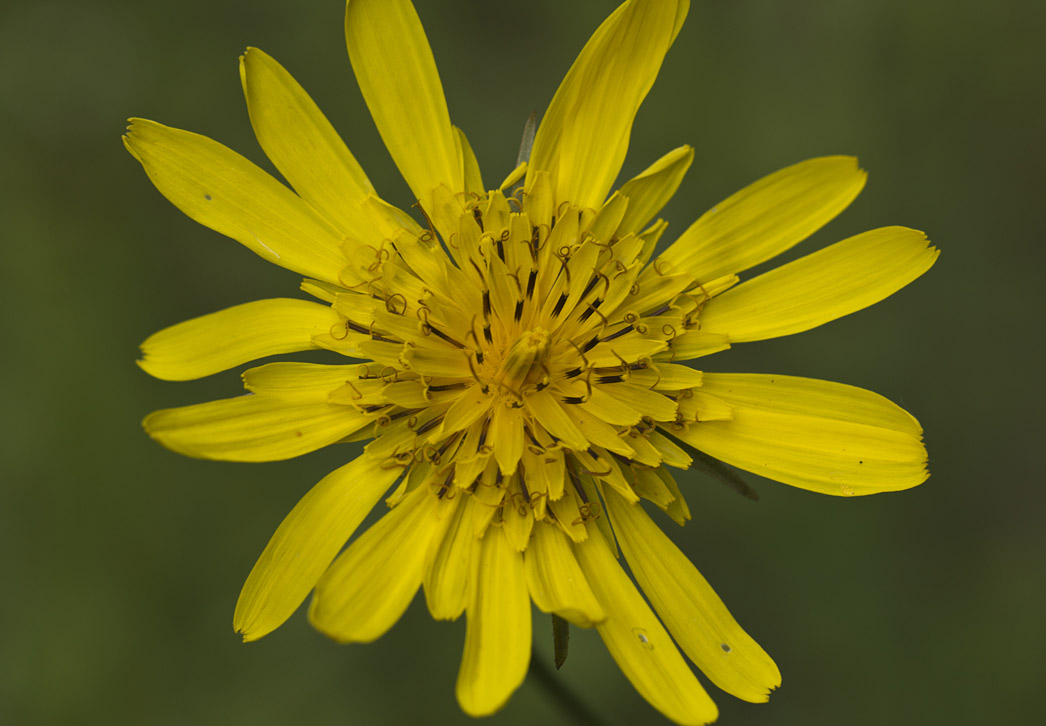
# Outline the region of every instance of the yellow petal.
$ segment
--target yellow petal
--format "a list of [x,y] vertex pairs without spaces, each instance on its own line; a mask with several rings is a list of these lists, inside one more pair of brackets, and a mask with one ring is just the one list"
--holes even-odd
[[250,161],[217,142],[200,135],[141,119],[131,119],[124,141],[126,147],[143,166],[151,181],[164,196],[195,221],[236,240],[266,260],[309,277],[335,283],[346,261],[341,251],[342,234],[299,197]]
[[833,382],[786,376],[706,373],[702,390],[728,403],[733,409],[731,419],[692,423],[686,431],[672,432],[677,438],[724,462],[780,482],[826,494],[848,496],[906,489],[922,483],[928,475],[925,469],[927,454],[921,442],[921,428],[912,416],[883,397],[866,390]]
[[703,215],[660,255],[659,259],[670,264],[669,271],[691,270],[701,280],[708,281],[722,275],[739,273],[779,254],[812,234],[848,206],[864,186],[866,173],[858,168],[856,157],[832,156],[807,160],[769,175],[731,196]]
[[510,475],[515,472],[520,460],[524,446],[523,417],[521,409],[498,402],[493,407],[494,409],[489,428],[489,442],[501,473],[506,476]]
[[[360,365],[334,365],[288,362],[275,362],[247,370],[242,376],[245,388],[252,392],[283,396],[301,401],[323,402],[329,400],[349,382],[358,390],[365,388],[380,389],[385,383],[379,378],[359,380]],[[351,396],[346,396],[349,400],[353,400]]]
[[280,626],[297,608],[368,513],[401,472],[400,468],[384,469],[375,460],[362,456],[336,470],[317,483],[298,503],[282,522],[251,571],[238,599],[234,616],[234,628],[248,641],[257,640]]
[[417,198],[426,203],[432,189],[443,183],[454,193],[464,191],[463,170],[442,87],[430,47],[416,12],[409,0],[350,0],[346,7],[345,30],[349,57],[362,93],[381,136],[399,170]]
[[339,326],[339,319],[329,306],[296,299],[271,299],[247,303],[186,321],[157,332],[141,344],[142,356],[138,363],[150,375],[166,380],[190,380],[226,370],[246,362],[271,355],[316,349],[312,336],[329,332],[332,326]]
[[546,431],[564,442],[569,448],[581,450],[587,449],[589,445],[588,441],[564,410],[562,405],[547,389],[529,394],[525,400],[526,409]]
[[631,504],[611,490],[606,490],[606,502],[621,548],[637,581],[676,642],[705,675],[721,688],[741,699],[752,702],[768,701],[769,692],[781,684],[780,672],[771,658],[736,622],[723,603],[696,568],[649,517],[639,504]]
[[557,526],[546,522],[535,522],[533,538],[524,554],[525,569],[528,588],[536,606],[544,612],[554,613],[581,627],[590,627],[595,623],[605,621],[606,615],[588,584],[570,547],[568,538]]
[[219,460],[253,462],[282,460],[302,455],[336,442],[367,424],[371,418],[350,407],[324,403],[301,402],[262,394],[251,394],[235,398],[219,400],[178,408],[159,410],[147,416],[143,423],[146,432],[165,447],[187,456]]
[[672,0],[630,0],[619,7],[597,30],[581,52],[557,91],[537,131],[528,170],[528,190],[534,171],[547,171],[552,179],[556,201],[570,201],[584,208],[598,209],[604,201],[619,171],[626,154],[634,116],[656,77],[664,57],[685,14],[685,4]]
[[374,189],[366,175],[343,141],[317,106],[290,74],[272,58],[259,49],[249,47],[241,58],[241,77],[252,125],[259,142],[268,157],[301,197],[322,214],[344,234],[363,241],[391,232],[392,225],[377,226],[369,217],[372,207],[363,207],[363,201],[374,194]]
[[431,538],[439,522],[433,514],[437,500],[424,485],[412,492],[346,549],[335,561],[319,581],[309,612],[310,622],[324,634],[340,642],[370,642],[380,637],[396,622],[409,605],[421,583],[425,556]]
[[726,334],[732,343],[759,340],[801,332],[862,309],[882,300],[911,282],[929,269],[940,252],[927,244],[925,233],[902,227],[885,227],[855,236],[777,268],[733,288],[709,301],[701,313],[702,332]]
[[628,208],[618,228],[619,237],[631,233],[637,233],[647,225],[673,196],[681,183],[694,158],[694,149],[689,146],[682,146],[670,152],[620,187],[619,193],[628,199]]
[[717,718],[718,710],[680,654],[670,637],[619,564],[594,523],[587,525],[590,534],[585,541],[574,544],[574,551],[591,587],[609,617],[595,626],[619,667],[640,694],[667,717],[678,724],[691,725],[708,724]]
[[524,571],[523,555],[513,550],[500,527],[490,527],[474,552],[475,575],[471,584],[464,651],[456,687],[456,695],[461,708],[472,717],[488,715],[500,709],[524,680],[528,668],[531,649],[531,611]]
[[465,190],[470,193],[481,195],[485,193],[481,172],[478,161],[465,133],[455,125],[454,130],[462,158]]
[[439,620],[453,620],[460,616],[467,606],[469,578],[472,562],[472,550],[476,542],[473,530],[473,515],[477,498],[459,493],[457,506],[442,530],[433,538],[425,560],[424,591],[429,610],[433,618]]

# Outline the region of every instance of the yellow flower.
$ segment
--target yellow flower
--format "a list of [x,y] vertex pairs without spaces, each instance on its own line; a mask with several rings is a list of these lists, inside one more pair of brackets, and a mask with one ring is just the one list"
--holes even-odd
[[[490,192],[464,134],[451,124],[430,47],[409,0],[349,0],[345,22],[350,61],[381,136],[418,201],[425,226],[379,198],[363,171],[316,105],[284,69],[260,50],[248,49],[239,65],[251,120],[262,147],[294,191],[216,141],[144,120],[133,120],[124,141],[162,194],[196,221],[237,240],[265,259],[307,277],[300,288],[322,302],[280,298],[247,303],[173,326],[144,341],[141,367],[162,380],[196,379],[264,356],[321,348],[361,361],[337,365],[273,362],[244,372],[245,396],[155,412],[144,421],[147,432],[166,447],[191,456],[240,462],[292,458],[338,442],[370,440],[361,456],[321,480],[285,518],[248,577],[235,611],[235,628],[251,641],[273,631],[314,591],[309,617],[317,629],[342,643],[374,641],[394,624],[421,586],[435,619],[468,618],[457,696],[463,710],[478,716],[498,710],[526,677],[531,649],[531,605],[598,632],[626,676],[649,702],[678,724],[710,723],[718,712],[675,645],[719,687],[745,701],[762,702],[781,680],[775,663],[734,620],[711,588],[638,503],[646,498],[682,525],[690,514],[669,468],[693,463],[683,443],[715,459],[794,486],[833,495],[867,494],[913,487],[927,478],[920,426],[911,415],[876,394],[844,385],[795,377],[704,373],[680,363],[742,343],[800,332],[874,304],[926,272],[938,255],[921,232],[891,226],[860,234],[742,283],[738,274],[787,250],[839,214],[860,191],[866,178],[852,157],[816,158],[771,174],[709,210],[648,265],[667,223],[656,218],[694,158],[690,147],[674,149],[608,197],[626,153],[633,119],[687,13],[687,0],[628,0],[600,26],[564,79],[534,137],[531,156]],[[392,487],[385,516],[341,551],[366,515]],[[617,561],[619,547],[653,611]]]

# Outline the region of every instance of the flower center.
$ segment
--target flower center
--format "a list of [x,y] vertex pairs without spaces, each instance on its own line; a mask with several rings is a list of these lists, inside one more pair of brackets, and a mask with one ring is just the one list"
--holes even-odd
[[550,333],[539,326],[533,330],[526,331],[519,336],[507,351],[492,382],[505,386],[519,393],[525,384],[538,383],[544,377],[546,385],[549,374],[546,361],[550,346]]

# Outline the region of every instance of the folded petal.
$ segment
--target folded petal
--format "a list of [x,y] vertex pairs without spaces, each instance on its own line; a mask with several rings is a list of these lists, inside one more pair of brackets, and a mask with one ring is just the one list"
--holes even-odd
[[692,423],[686,431],[672,431],[677,438],[724,462],[783,483],[827,494],[848,496],[907,489],[926,480],[927,453],[921,441],[922,430],[911,415],[878,394],[843,384],[788,376],[706,373],[701,390],[732,406],[732,419]]
[[421,583],[426,550],[439,520],[433,515],[437,500],[425,486],[419,486],[346,549],[318,582],[309,613],[310,622],[320,631],[339,642],[370,642],[378,638],[395,624],[412,600]]
[[478,543],[474,535],[473,518],[477,502],[474,496],[459,495],[453,511],[445,516],[444,525],[431,542],[425,561],[424,588],[427,605],[433,618],[440,620],[452,620],[459,617],[468,604],[468,590],[472,565],[472,550]]
[[690,271],[704,282],[724,275],[742,272],[785,251],[812,234],[848,206],[865,185],[866,173],[858,168],[856,157],[831,156],[812,159],[788,167],[761,179],[731,196],[703,215],[660,255],[659,260],[666,263],[669,271]]
[[312,341],[313,336],[329,332],[332,327],[340,324],[339,317],[329,306],[296,299],[269,299],[244,304],[182,322],[153,334],[141,344],[142,357],[137,363],[150,375],[166,380],[189,380],[213,374],[262,357],[318,348]]
[[581,627],[589,627],[606,619],[606,615],[588,584],[577,562],[566,535],[554,524],[539,521],[534,524],[533,538],[524,553],[525,569],[528,587],[531,596],[538,608],[545,612],[554,613]]
[[[276,395],[304,402],[323,402],[335,398],[334,393],[345,388],[348,382],[354,390],[379,388],[382,384],[379,379],[375,384],[375,379],[359,380],[360,365],[335,365],[289,362],[280,361],[249,369],[242,374],[245,389],[251,392]],[[363,397],[357,395],[355,401]],[[355,400],[350,395],[349,400]]]
[[345,235],[361,240],[379,239],[395,228],[388,215],[377,215],[378,207],[363,204],[375,191],[366,174],[322,112],[292,76],[275,60],[257,48],[248,48],[240,60],[241,79],[253,128],[261,146],[271,161],[302,198],[323,215]]
[[371,509],[402,472],[401,468],[383,468],[379,462],[364,455],[326,476],[307,493],[281,523],[251,571],[238,599],[234,616],[234,628],[248,641],[257,640],[280,626],[298,607]]
[[680,654],[672,640],[617,561],[596,525],[590,521],[586,526],[590,535],[582,542],[574,544],[575,553],[591,587],[607,614],[607,620],[597,624],[596,628],[619,667],[640,694],[667,717],[678,724],[689,725],[709,724],[717,718],[718,710]]
[[652,220],[675,193],[682,181],[694,158],[694,149],[689,146],[682,146],[666,154],[621,187],[619,193],[628,200],[627,210],[617,229],[618,236],[639,232]]
[[183,407],[156,411],[145,418],[143,425],[147,433],[165,447],[188,456],[217,460],[254,462],[282,460],[302,455],[336,442],[366,425],[372,418],[352,407],[325,403],[302,402],[263,394],[251,394],[235,398],[219,400]]
[[463,167],[433,55],[417,14],[409,0],[349,0],[346,10],[345,29],[349,57],[362,93],[381,136],[399,170],[417,198],[426,202],[432,189],[443,183],[454,193],[464,191]]
[[474,549],[474,576],[470,584],[470,600],[467,611],[466,640],[456,688],[457,699],[462,709],[471,716],[488,715],[500,709],[526,677],[531,651],[531,611],[524,570],[523,555],[512,548],[501,527],[490,527],[483,538]]
[[933,265],[940,251],[928,245],[925,233],[897,226],[877,229],[847,239],[775,269],[739,285],[708,301],[701,313],[702,332],[725,334],[732,343],[759,340],[801,332],[862,309],[882,300],[919,277]]
[[626,154],[634,117],[655,79],[665,55],[685,15],[687,4],[672,0],[631,0],[622,5],[600,26],[581,52],[557,91],[536,133],[527,176],[529,189],[535,171],[547,171],[552,181],[557,202],[570,201],[583,208],[598,209],[604,201],[619,171]]
[[482,195],[486,192],[482,179],[479,163],[465,133],[459,127],[454,127],[455,136],[459,146],[462,159],[465,189],[466,192]]
[[606,502],[621,548],[637,581],[676,642],[701,671],[718,686],[741,699],[752,702],[768,701],[769,692],[781,684],[780,672],[771,658],[736,622],[723,603],[696,568],[649,517],[639,504],[631,504],[610,489],[606,489]]
[[143,166],[150,179],[163,195],[192,219],[239,242],[266,260],[301,274],[328,282],[338,282],[338,272],[347,264],[341,250],[342,234],[297,195],[247,159],[209,138],[142,119],[131,119],[124,141],[126,147]]

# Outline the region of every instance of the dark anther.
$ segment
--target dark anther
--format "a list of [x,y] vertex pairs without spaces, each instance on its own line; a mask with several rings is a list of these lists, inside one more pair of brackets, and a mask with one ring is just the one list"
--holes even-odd
[[598,336],[593,336],[592,338],[580,347],[581,352],[583,353],[587,352],[596,346],[600,342],[601,342]]
[[421,425],[414,433],[418,435],[421,435],[434,428],[442,422],[444,416],[440,415]]
[[600,304],[603,302],[603,298],[598,298],[593,301],[579,317],[579,322],[584,322],[594,313],[595,313]]
[[532,269],[529,274],[527,286],[526,295],[527,299],[530,299],[533,295],[534,290],[536,282],[537,273],[537,269]]
[[466,382],[456,382],[458,383],[444,384],[431,386],[427,387],[429,391],[439,392],[444,391],[455,390],[464,388],[467,384]]
[[492,339],[491,326],[488,324],[484,326],[484,337],[489,344],[492,344]]
[[593,276],[589,283],[587,285],[579,299],[584,299],[595,287],[601,279],[599,276]]
[[607,336],[607,337],[602,338],[602,342],[610,341],[620,337],[630,332],[634,329],[632,325],[628,325],[620,330]]
[[553,310],[552,313],[553,316],[558,316],[562,310],[568,298],[567,292],[562,293]]
[[[621,382],[625,379],[620,375],[609,375],[607,376],[602,376],[598,377],[596,382],[600,384],[615,383]],[[430,390],[434,390],[431,387]]]
[[490,293],[489,290],[484,290],[482,296],[483,314],[485,318],[489,318],[491,311]]
[[523,310],[524,300],[519,300],[516,304],[514,312],[514,320],[518,323],[521,319],[522,314]]
[[463,344],[450,337],[437,328],[429,324],[428,329],[434,334],[458,348],[466,348]]
[[577,376],[582,373],[582,368],[575,368],[563,374],[565,378],[572,378]]
[[562,398],[562,403],[567,404],[580,404],[585,402],[586,397],[582,396],[569,396]]

